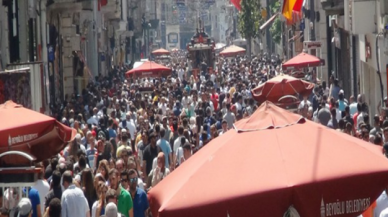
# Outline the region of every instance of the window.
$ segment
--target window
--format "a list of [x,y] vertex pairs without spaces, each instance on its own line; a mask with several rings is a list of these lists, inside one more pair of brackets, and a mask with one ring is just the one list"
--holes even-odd
[[168,36],[168,42],[171,43],[178,43],[178,34],[176,33],[169,33]]

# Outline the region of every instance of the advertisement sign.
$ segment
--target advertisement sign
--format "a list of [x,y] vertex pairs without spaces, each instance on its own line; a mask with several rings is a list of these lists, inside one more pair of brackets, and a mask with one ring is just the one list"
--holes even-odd
[[178,43],[178,34],[176,33],[169,33],[168,36],[168,42],[171,43]]
[[321,48],[322,44],[321,42],[317,41],[304,41],[303,44],[304,49],[314,49]]

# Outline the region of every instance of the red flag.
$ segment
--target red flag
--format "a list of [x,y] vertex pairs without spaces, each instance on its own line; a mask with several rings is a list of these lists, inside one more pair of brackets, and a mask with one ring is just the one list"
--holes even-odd
[[303,4],[303,0],[284,0],[283,2],[282,13],[285,18],[289,21],[292,21],[293,19],[293,13],[295,12],[299,13],[301,10]]
[[303,4],[303,0],[297,0],[295,3],[294,8],[293,6],[293,11],[298,12],[300,12],[302,8]]
[[240,5],[241,1],[242,0],[231,0],[232,3],[240,12],[241,8],[241,3]]

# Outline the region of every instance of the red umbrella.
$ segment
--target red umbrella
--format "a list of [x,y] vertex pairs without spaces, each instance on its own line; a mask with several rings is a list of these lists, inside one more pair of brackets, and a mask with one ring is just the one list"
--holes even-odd
[[213,140],[194,155],[163,180],[149,192],[150,206],[155,217],[196,217],[200,216],[227,217],[241,216],[248,217],[260,216],[271,217],[280,217],[292,206],[299,212],[300,216],[328,216],[355,217],[362,213],[381,193],[388,184],[388,161],[382,153],[382,148],[359,139],[310,121],[306,120],[302,117],[282,109],[266,101],[251,117],[242,120],[235,124],[235,129],[229,131],[225,134]]
[[[26,108],[11,101],[8,101],[0,105],[0,153],[3,153],[7,151],[22,151],[35,157],[37,162],[47,159],[60,152],[69,142],[73,140],[76,134],[75,130],[65,126],[53,118]],[[3,163],[15,165],[25,164],[25,159],[21,158],[10,158],[4,157],[2,164]]]
[[155,50],[152,52],[152,54],[157,55],[168,55],[171,53],[169,51],[162,48]]
[[285,63],[282,66],[283,69],[292,69],[296,68],[313,67],[321,66],[321,60],[318,58],[312,55],[303,52],[289,60]]
[[310,95],[314,87],[314,84],[305,81],[291,76],[285,75],[279,75],[269,80],[263,84],[251,90],[253,96],[256,101],[263,102],[267,100],[272,102],[277,103],[280,98],[286,95],[294,95],[298,94],[305,95]]
[[226,48],[222,51],[221,51],[219,55],[224,56],[232,56],[240,54],[244,54],[246,50],[243,48],[239,47],[235,45],[232,45]]
[[162,65],[160,65],[156,63],[151,61],[146,61],[148,62],[145,62],[141,65],[140,66],[126,72],[127,77],[128,76],[133,75],[140,77],[158,77],[164,75],[169,75],[167,74],[171,73],[171,69]]

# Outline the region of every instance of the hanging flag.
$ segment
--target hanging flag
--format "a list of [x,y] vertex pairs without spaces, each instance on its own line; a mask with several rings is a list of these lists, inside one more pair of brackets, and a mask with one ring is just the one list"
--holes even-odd
[[283,2],[282,13],[285,18],[289,21],[292,21],[293,19],[293,11],[298,12],[302,11],[301,10],[302,4],[303,4],[303,0],[284,0]]
[[297,0],[284,0],[283,8],[282,13],[284,17],[288,20],[292,20],[292,12],[295,4]]
[[101,6],[103,6],[107,5],[108,1],[109,0],[101,0],[100,2]]
[[241,9],[241,3],[240,5],[241,1],[242,0],[231,0],[231,2],[236,8],[237,9],[240,11]]
[[305,1],[306,0],[297,0],[293,8],[293,11],[298,12],[300,12]]

